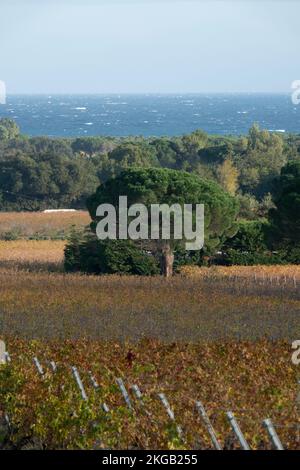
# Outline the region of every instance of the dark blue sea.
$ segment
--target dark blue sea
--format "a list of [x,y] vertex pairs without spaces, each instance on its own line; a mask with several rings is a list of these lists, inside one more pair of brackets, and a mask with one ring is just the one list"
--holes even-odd
[[41,135],[70,137],[99,135],[114,136],[140,135],[144,136],[179,135],[193,131],[197,129],[202,129],[210,134],[239,135],[247,133],[250,126],[255,122],[259,123],[261,127],[272,131],[300,133],[300,106],[294,105],[289,94],[252,94],[216,94],[138,95],[16,95],[8,96],[6,105],[0,105],[0,117],[9,117],[16,120],[22,132],[31,136]]

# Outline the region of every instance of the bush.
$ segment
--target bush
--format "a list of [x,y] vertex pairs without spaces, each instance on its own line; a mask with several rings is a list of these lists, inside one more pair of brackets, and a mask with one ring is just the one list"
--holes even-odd
[[238,230],[235,236],[227,240],[224,246],[224,250],[232,249],[241,252],[248,252],[253,253],[262,252],[268,250],[267,241],[267,237],[269,225],[266,221],[256,220],[252,221],[240,221],[238,226]]
[[224,252],[222,260],[225,265],[246,265],[250,266],[257,265],[264,265],[287,264],[287,257],[286,253],[281,251],[275,252],[270,251],[268,244],[268,239],[270,227],[268,222],[263,220],[256,220],[252,221],[240,221],[238,231],[235,236],[227,241],[223,248]]
[[2,233],[0,233],[0,238],[1,240],[10,241],[14,241],[20,238],[20,231],[17,229],[11,229],[13,230],[6,231]]
[[159,266],[155,257],[142,250],[133,242],[129,240],[108,240],[102,241],[98,240],[94,234],[86,232],[84,233],[73,233],[70,238],[65,250],[65,260],[64,264],[66,272],[72,272],[79,271],[94,274],[122,274],[143,275],[145,276],[159,274]]
[[233,265],[243,265],[247,266],[262,265],[270,265],[289,264],[285,258],[284,254],[279,252],[277,253],[273,253],[268,251],[262,252],[242,252],[234,249],[230,249],[226,254],[225,259],[225,264],[232,266]]

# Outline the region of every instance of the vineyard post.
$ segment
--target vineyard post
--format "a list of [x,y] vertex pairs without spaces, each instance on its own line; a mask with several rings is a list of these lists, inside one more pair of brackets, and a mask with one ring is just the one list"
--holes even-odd
[[5,356],[6,351],[6,347],[4,341],[0,340],[0,364],[6,364],[6,354]]
[[200,401],[196,401],[196,408],[199,414],[202,418],[208,432],[211,438],[213,444],[216,450],[222,450],[222,448],[219,442],[214,429],[210,420],[207,414],[203,405]]
[[[10,357],[7,351],[6,350],[6,346],[4,342],[5,341],[0,340],[0,365],[2,364],[6,364],[10,362]],[[7,424],[10,431],[11,431],[11,425],[9,417],[7,413],[4,413],[4,417],[5,421]]]
[[[96,391],[100,389],[100,387],[96,379],[93,375],[91,371],[89,371],[89,374],[91,382],[93,386],[93,387]],[[106,403],[102,403],[101,407],[102,409],[105,413],[109,413],[110,410]]]
[[140,402],[142,404],[143,404],[142,399],[142,394],[138,386],[139,385],[133,384],[131,387],[131,388],[133,391],[136,397]]
[[56,363],[54,361],[50,361],[50,365],[52,369],[53,372],[56,372],[57,368]]
[[263,422],[263,424],[267,430],[269,436],[272,443],[276,450],[284,450],[283,446],[279,438],[271,420],[272,419],[264,419]]
[[10,431],[11,431],[12,428],[9,416],[6,412],[4,415],[4,417],[5,421]]
[[102,408],[105,413],[109,413],[110,410],[106,403],[103,403],[102,406]]
[[134,384],[131,387],[131,388],[134,393],[140,404],[143,408],[143,410],[146,414],[146,415],[150,417],[151,415],[151,413],[147,410],[144,407],[144,405],[142,393],[139,388],[138,385]]
[[98,383],[96,379],[93,375],[91,371],[89,371],[89,373],[90,379],[94,389],[97,390],[100,388]]
[[9,353],[7,350],[4,354],[6,362],[6,363],[10,363],[11,362],[11,358]]
[[78,387],[81,393],[82,399],[86,401],[88,400],[88,398],[85,391],[84,387],[77,369],[75,366],[72,366],[72,372]]
[[231,411],[229,411],[225,413],[235,434],[243,450],[251,450],[236,420],[236,419]]
[[37,369],[39,374],[43,377],[44,373],[43,369],[37,357],[35,357],[34,356],[33,361]]
[[171,421],[173,421],[176,425],[177,432],[180,438],[182,439],[183,437],[183,432],[181,428],[175,421],[175,415],[172,409],[171,408],[169,403],[164,393],[159,393],[158,396],[166,410],[167,413]]
[[[298,379],[297,382],[298,387],[297,388],[296,405],[297,412],[298,418],[299,421],[300,407],[300,379]],[[298,423],[297,426],[297,440],[299,444],[300,438],[300,427]]]
[[129,395],[122,379],[123,378],[117,378],[116,381],[121,391],[123,397],[126,403],[126,404],[131,411],[132,409],[132,407],[131,402],[129,396]]

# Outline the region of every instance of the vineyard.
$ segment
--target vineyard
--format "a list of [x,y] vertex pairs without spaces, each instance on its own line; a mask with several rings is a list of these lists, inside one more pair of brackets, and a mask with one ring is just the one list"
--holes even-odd
[[300,337],[299,298],[300,271],[298,266],[183,268],[181,273],[168,280],[159,277],[113,276],[90,276],[79,274],[63,274],[62,269],[64,240],[16,240],[0,242],[0,313],[1,339],[5,341],[8,354],[0,368],[0,447],[8,449],[236,449],[244,448],[259,449],[282,448],[299,449],[300,434],[298,370],[291,360],[291,342]]
[[2,444],[3,448],[42,449],[213,449],[244,449],[299,448],[300,421],[298,412],[296,371],[291,362],[291,347],[288,343],[263,341],[255,343],[240,342],[204,345],[172,343],[167,345],[153,340],[144,340],[140,343],[92,342],[86,340],[45,343],[38,341],[25,342],[11,338],[7,340],[6,364],[0,366],[0,400],[2,412]]
[[65,239],[74,225],[78,228],[86,226],[90,223],[90,217],[86,211],[77,211],[73,212],[53,212],[49,213],[43,212],[0,212],[0,240],[31,239],[43,240],[44,239]]
[[7,269],[14,272],[19,270],[23,272],[33,271],[37,272],[41,271],[48,272],[61,272],[63,269],[63,261],[65,241],[61,240],[23,240],[1,241],[0,239],[0,269],[5,270]]
[[231,275],[215,275],[213,270],[209,276],[174,276],[170,281],[160,277],[112,276],[90,276],[55,272],[35,271],[16,269],[14,260],[12,266],[0,270],[0,312],[1,330],[3,335],[12,335],[27,339],[79,339],[83,337],[93,340],[137,341],[144,338],[155,338],[166,342],[179,341],[205,342],[238,340],[279,339],[292,341],[300,337],[300,321],[299,312],[300,304],[298,280],[294,284],[294,277],[256,277],[252,268],[252,276],[242,277]]

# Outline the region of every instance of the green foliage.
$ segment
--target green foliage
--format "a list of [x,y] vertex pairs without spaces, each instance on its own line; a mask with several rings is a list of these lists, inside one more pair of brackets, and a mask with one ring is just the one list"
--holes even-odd
[[17,138],[20,132],[19,128],[16,123],[12,120],[7,118],[1,118],[0,121],[0,141],[3,140],[7,140]]
[[65,249],[65,270],[68,272],[82,271],[81,272],[97,274],[122,274],[145,275],[154,275],[159,273],[158,263],[154,257],[141,249],[130,240],[109,240],[101,241],[97,239],[95,235],[88,232],[82,233],[73,232]]
[[239,203],[240,207],[239,214],[238,214],[240,219],[252,220],[256,220],[258,218],[259,202],[254,196],[248,193],[244,193],[246,194],[238,194],[237,196]]
[[248,221],[243,220],[239,222],[237,234],[231,239],[227,240],[223,248],[225,255],[224,262],[228,265],[263,265],[282,264],[284,261],[284,256],[278,253],[274,254],[269,250],[267,241],[268,239],[269,225],[267,221],[258,220]]
[[240,174],[240,186],[243,192],[249,192],[261,198],[265,193],[270,192],[272,186],[272,180],[279,174],[282,167],[286,162],[286,156],[284,152],[284,144],[283,139],[280,135],[264,130],[260,130],[258,125],[254,124],[249,132],[247,149],[237,157],[237,163]]
[[20,238],[20,230],[18,229],[14,229],[1,233],[0,231],[0,238],[1,240],[10,241],[16,240]]
[[235,199],[225,192],[214,182],[202,179],[195,175],[186,172],[167,169],[154,168],[144,169],[133,168],[123,172],[119,177],[110,180],[98,187],[97,192],[86,201],[93,222],[92,226],[94,230],[97,222],[96,211],[98,206],[103,203],[109,203],[118,209],[119,196],[127,196],[129,205],[139,202],[145,204],[148,208],[152,204],[166,204],[170,205],[177,203],[181,205],[186,204],[205,204],[205,251],[215,250],[227,238],[235,234],[235,218],[238,211],[238,205]]
[[233,237],[226,242],[224,249],[232,249],[237,250],[241,252],[246,252],[254,253],[263,252],[268,249],[267,247],[266,236],[269,225],[266,221],[256,220],[254,221],[240,221],[238,225],[238,230],[234,237]]
[[283,165],[290,159],[300,158],[300,136],[291,134],[284,136],[260,129],[255,124],[250,130],[248,135],[240,137],[208,135],[200,129],[182,136],[153,138],[133,137],[121,138],[101,136],[71,139],[40,137],[28,137],[21,135],[15,122],[9,119],[0,119],[0,210],[39,210],[45,208],[71,207],[85,208],[85,198],[93,193],[98,185],[118,175],[129,168],[140,168],[159,167],[186,171],[207,179],[219,182],[224,189],[232,194],[237,194],[241,201],[241,217],[252,219],[258,216],[265,216],[268,208],[263,199],[271,191],[273,178],[278,176]]
[[[267,410],[268,415],[280,418],[281,428],[280,439],[291,450],[300,448],[293,424],[297,419],[297,411],[290,402],[297,392],[297,369],[290,365],[290,341],[274,340],[238,341],[234,338],[226,341],[202,341],[194,342],[145,340],[129,342],[115,341],[62,340],[54,342],[44,341],[23,341],[18,338],[9,338],[7,342],[9,350],[13,351],[13,362],[0,367],[0,407],[9,415],[11,427],[4,448],[0,440],[0,449],[33,449],[32,442],[38,443],[40,448],[48,450],[110,449],[114,450],[131,449],[139,450],[156,449],[186,449],[191,451],[196,448],[209,450],[213,447],[205,427],[200,426],[194,410],[194,399],[201,383],[201,394],[214,418],[214,426],[220,438],[228,434],[228,421],[223,410],[235,403],[241,408],[251,409],[247,416],[247,439],[252,449],[262,449],[261,422],[262,410]],[[115,383],[115,376],[122,377],[126,385],[137,384],[143,391],[143,406],[136,400],[132,399],[133,411],[126,409],[122,395]],[[171,384],[177,393],[168,392],[168,398],[176,412],[176,424],[170,420],[157,397],[162,388],[162,377],[165,384]],[[73,363],[77,366],[88,397],[87,401],[82,400],[70,369]],[[38,357],[44,369],[43,379],[39,376],[32,360],[34,356]],[[89,375],[91,372],[99,384],[98,390],[93,389]],[[240,308],[240,322],[245,330],[245,308]],[[53,360],[58,367],[54,374],[49,367],[49,360]],[[184,430],[184,442],[179,438],[177,424]],[[109,413],[105,413],[100,407],[104,402],[110,407]],[[250,278],[247,285],[242,284],[242,289],[253,286]],[[269,440],[265,439],[264,448],[269,448]],[[254,304],[253,300],[249,315],[253,315]],[[243,386],[236,387],[238,377]],[[131,362],[127,360],[129,352],[133,358]],[[230,316],[223,315],[224,320]]]
[[167,168],[172,168],[177,169],[179,164],[178,159],[180,153],[180,149],[178,143],[174,140],[169,139],[165,138],[159,138],[151,142],[151,145],[154,149],[158,160],[161,166]]
[[252,221],[240,221],[238,230],[235,236],[231,239],[227,240],[223,248],[225,255],[224,262],[228,265],[246,265],[250,266],[257,265],[271,265],[292,264],[296,264],[299,262],[300,258],[296,258],[300,255],[300,249],[294,249],[293,253],[282,249],[275,252],[270,250],[270,241],[271,227],[269,222],[265,220],[256,220]]
[[288,250],[300,246],[300,161],[294,161],[289,163],[282,169],[280,177],[277,179],[275,187],[276,192],[275,194],[274,201],[276,208],[270,210],[270,220],[272,224],[272,240],[275,247],[285,248]]
[[87,191],[91,190],[97,186],[97,178],[91,174],[89,170],[90,164],[77,157],[69,158],[65,156],[44,154],[38,158],[34,155],[30,156],[7,156],[0,160],[0,195],[2,192],[3,207],[7,210],[39,210],[51,207],[53,208],[66,207],[78,207],[82,206],[87,195]]
[[294,246],[290,246],[285,249],[281,250],[280,253],[282,253],[282,257],[283,257],[286,263],[286,264],[290,264],[295,265],[300,264],[300,246],[298,245]]
[[82,138],[77,138],[72,142],[71,146],[74,153],[78,153],[82,152],[84,154],[91,156],[98,153],[100,154],[104,154],[113,150],[113,149],[117,144],[113,138],[103,137],[84,137]]
[[270,252],[242,252],[238,250],[233,249],[229,249],[226,254],[226,264],[231,266],[236,265],[248,266],[263,265],[274,265],[289,264],[289,263],[283,254],[279,253],[274,254]]

